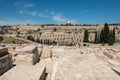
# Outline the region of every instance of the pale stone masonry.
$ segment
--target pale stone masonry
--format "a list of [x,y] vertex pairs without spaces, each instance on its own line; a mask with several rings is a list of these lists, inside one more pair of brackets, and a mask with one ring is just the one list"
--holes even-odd
[[51,80],[120,80],[120,77],[109,67],[101,60],[97,58],[96,57],[94,54],[85,54],[83,55],[71,55],[70,57],[70,55],[59,59],[57,60],[55,66],[54,64],[54,69],[52,74],[51,76]]
[[43,65],[38,64],[34,65],[18,65],[14,67],[10,70],[4,74],[0,77],[0,80],[44,80],[45,79],[46,71],[46,67]]
[[44,44],[48,39],[50,43],[51,42],[54,41],[58,43],[63,43],[67,42],[71,43],[69,42],[76,44],[80,44],[83,40],[83,38],[82,33],[71,33],[57,32],[45,32],[47,33],[42,33],[41,38],[40,36],[40,41],[41,39]]
[[37,46],[32,45],[28,45],[24,47],[23,48],[18,50],[15,58],[15,63],[18,64],[36,64],[38,62],[39,58]]
[[0,75],[9,70],[12,66],[12,57],[8,52],[8,48],[6,48],[2,47],[1,49],[0,47]]

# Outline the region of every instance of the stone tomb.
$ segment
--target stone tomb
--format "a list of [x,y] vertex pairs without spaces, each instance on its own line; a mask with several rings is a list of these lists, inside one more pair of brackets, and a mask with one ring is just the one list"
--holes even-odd
[[1,47],[0,50],[0,75],[7,71],[8,70],[12,67],[12,57],[11,56],[8,52],[8,48]]
[[38,50],[36,46],[32,45],[28,45],[24,47],[23,48],[18,50],[16,54],[17,56],[15,58],[15,64],[36,64],[37,63],[39,59]]
[[34,65],[24,65],[20,64],[22,65],[18,65],[14,67],[10,70],[4,74],[0,77],[0,80],[44,80],[46,76],[46,67],[43,65],[38,64]]

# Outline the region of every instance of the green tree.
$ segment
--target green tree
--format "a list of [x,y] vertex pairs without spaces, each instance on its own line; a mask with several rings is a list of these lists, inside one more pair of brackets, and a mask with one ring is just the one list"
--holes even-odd
[[54,32],[58,30],[56,29],[55,27],[53,30]]
[[15,44],[16,43],[13,39],[12,43]]
[[30,35],[26,37],[28,38],[26,39],[33,41],[34,41],[34,38]]
[[87,29],[86,28],[84,34],[84,38],[83,42],[89,42],[89,33]]
[[108,46],[109,45],[113,45],[114,43],[113,35],[113,31],[111,30],[109,34]]
[[104,42],[107,43],[108,43],[109,37],[109,28],[107,23],[105,23],[104,26],[104,36],[103,34],[104,38]]
[[36,40],[37,43],[40,43],[40,39],[38,37]]
[[4,39],[1,35],[0,37],[0,42]]
[[17,32],[18,36],[20,33],[21,32]]
[[97,32],[95,34],[94,42],[96,45],[99,41],[99,38]]
[[105,22],[104,27],[101,31],[100,36],[100,43],[108,43],[109,37],[109,28],[107,22],[106,24]]
[[100,33],[100,43],[104,43],[104,29],[102,29]]
[[113,41],[115,44],[116,39],[115,41],[115,27],[112,32]]

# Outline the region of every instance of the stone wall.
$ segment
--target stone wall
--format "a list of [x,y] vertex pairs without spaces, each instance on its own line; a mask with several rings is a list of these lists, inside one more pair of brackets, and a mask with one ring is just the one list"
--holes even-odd
[[7,48],[3,48],[1,49],[0,50],[0,75],[1,75],[12,67],[12,56],[8,53],[8,49]]

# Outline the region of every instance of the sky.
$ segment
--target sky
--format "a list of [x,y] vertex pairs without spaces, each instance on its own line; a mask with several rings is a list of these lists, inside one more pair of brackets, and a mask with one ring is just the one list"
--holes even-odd
[[28,24],[26,23],[35,24],[65,24],[68,20],[70,21],[74,24],[85,24],[83,23],[90,24],[104,24],[105,22],[110,23],[120,23],[120,0],[0,0],[0,24]]

